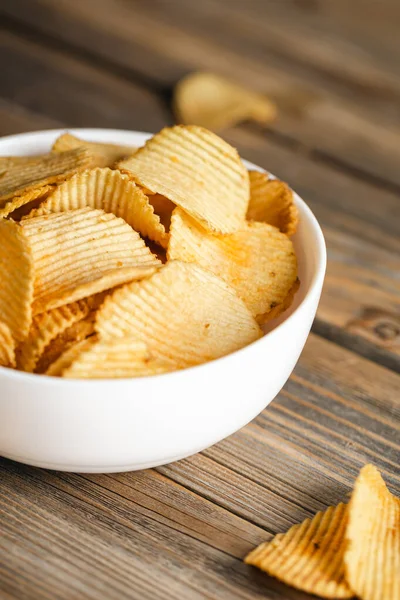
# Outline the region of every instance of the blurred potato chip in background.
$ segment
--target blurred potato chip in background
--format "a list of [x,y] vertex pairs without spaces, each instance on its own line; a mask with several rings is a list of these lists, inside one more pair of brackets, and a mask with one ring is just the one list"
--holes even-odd
[[293,193],[290,189],[287,184],[277,179],[271,179],[267,173],[255,171],[249,171],[250,185],[250,200],[247,215],[248,220],[263,222],[273,225],[288,236],[292,236],[296,232],[299,217],[297,208],[294,202]]
[[263,124],[275,119],[277,112],[275,104],[266,97],[260,94],[251,91],[246,87],[230,81],[219,75],[207,72],[197,72],[188,75],[178,82],[174,91],[173,107],[178,123],[197,125],[216,131],[236,124],[246,120],[253,120]]
[[155,135],[130,158],[119,163],[118,167],[132,176],[136,182],[148,189],[167,198],[175,204],[180,206],[206,227],[216,232],[229,233],[240,228],[245,219],[250,195],[248,173],[241,161],[236,149],[211,132],[196,126],[175,126],[170,128],[165,128]]
[[116,162],[133,154],[136,150],[136,148],[114,144],[92,142],[84,140],[67,132],[58,138],[57,139],[52,148],[53,152],[64,152],[72,149],[84,147],[90,152],[92,159],[90,167],[110,167],[114,166]]
[[170,261],[149,279],[136,284],[129,284],[116,291],[104,302],[97,315],[96,328],[103,339],[131,336],[137,340],[145,342],[152,354],[171,364],[171,370],[184,368],[206,362],[225,355],[254,341],[261,336],[261,331],[245,305],[227,284],[199,266],[178,261]]
[[170,239],[167,255],[169,260],[179,260],[196,263],[223,279],[234,288],[260,323],[266,322],[270,311],[287,302],[288,296],[297,279],[297,262],[292,243],[289,238],[274,227],[265,223],[247,222],[238,232],[227,235],[212,235],[180,208],[176,208],[173,213],[171,222]]
[[340,504],[336,507],[330,507],[324,512],[317,513],[314,517],[292,527],[284,534],[278,534],[269,542],[262,544],[246,556],[245,562],[256,567],[277,578],[287,584],[300,590],[326,598],[353,598],[353,593],[345,581],[345,573],[343,559],[345,548],[345,532],[347,521],[347,505]]
[[387,488],[378,470],[373,465],[366,465],[361,471],[356,481],[349,506],[349,522],[346,532],[347,546],[344,559],[347,579],[351,587],[358,596],[364,600],[400,600],[400,500],[391,494]]
[[168,242],[168,236],[164,227],[160,222],[160,218],[155,212],[152,204],[142,190],[126,175],[117,170],[112,170],[108,168],[95,168],[78,173],[62,184],[36,209],[29,214],[29,218],[52,213],[64,212],[70,210],[87,207],[101,209],[123,219],[134,229],[141,234],[166,247]]

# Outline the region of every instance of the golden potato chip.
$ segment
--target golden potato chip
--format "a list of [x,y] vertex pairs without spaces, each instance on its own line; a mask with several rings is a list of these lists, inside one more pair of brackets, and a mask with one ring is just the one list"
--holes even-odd
[[247,220],[263,222],[273,225],[289,236],[293,235],[297,229],[298,221],[298,210],[294,202],[293,193],[285,183],[277,179],[270,179],[267,173],[255,171],[249,171],[250,183],[250,200],[247,215]]
[[118,171],[105,168],[97,168],[78,173],[58,187],[41,206],[30,214],[29,218],[46,214],[62,212],[69,210],[87,207],[101,209],[122,218],[134,229],[143,235],[166,247],[168,242],[168,236],[147,197],[139,187],[125,175]]
[[0,366],[6,366],[15,367],[16,362],[15,359],[15,342],[8,326],[4,323],[0,321]]
[[60,334],[53,340],[49,344],[44,351],[37,363],[35,369],[35,373],[45,373],[49,368],[62,354],[68,350],[70,346],[85,339],[94,334],[95,330],[95,311],[92,311],[85,319],[76,322]]
[[0,218],[3,218],[9,215],[18,209],[33,201],[40,200],[44,197],[51,191],[54,187],[46,185],[48,186],[39,187],[31,190],[19,196],[15,196],[15,197],[6,202],[2,208],[0,208]]
[[119,378],[147,376],[164,373],[172,369],[170,363],[151,357],[145,343],[137,341],[132,338],[118,338],[104,341],[99,340],[77,356],[73,361],[62,373],[62,377],[79,379],[84,378]]
[[263,325],[272,320],[279,317],[282,314],[290,307],[298,290],[300,286],[300,281],[297,277],[296,279],[282,303],[278,304],[273,308],[269,312],[257,320]]
[[148,199],[154,210],[155,214],[159,216],[161,222],[167,232],[169,231],[172,213],[175,208],[175,204],[169,200],[165,197],[159,194],[151,194]]
[[152,254],[138,234],[123,220],[101,210],[85,208],[60,213],[54,213],[21,221],[19,226],[31,249],[34,264],[35,274],[33,311],[34,315],[53,309],[127,282],[151,275],[161,262]]
[[71,344],[57,359],[55,362],[50,365],[45,374],[49,376],[56,376],[60,377],[64,371],[68,368],[81,353],[91,348],[95,344],[97,339],[96,336],[92,336],[85,339],[79,342]]
[[34,317],[28,336],[18,348],[17,355],[17,365],[19,369],[29,372],[35,372],[37,363],[49,344],[64,331],[71,327],[75,323],[85,318],[88,314],[90,310],[89,302],[85,300],[80,301],[54,309],[50,311],[40,314]]
[[76,148],[76,149],[58,154],[52,153],[37,157],[28,162],[22,164],[14,164],[5,171],[0,178],[0,209],[4,209],[6,201],[16,196],[25,196],[28,202],[30,201],[29,192],[54,183],[58,183],[65,180],[74,173],[90,166],[91,160],[90,154],[83,148]]
[[361,471],[356,481],[349,506],[349,521],[346,533],[347,546],[344,558],[347,581],[354,592],[363,600],[400,600],[400,500],[392,495],[388,490],[378,470],[373,465],[366,465]]
[[195,265],[172,260],[148,279],[136,284],[125,285],[108,297],[98,311],[96,319],[96,329],[103,339],[129,336],[146,343],[152,355],[163,360],[171,363],[171,368],[179,369],[209,361],[233,352],[254,341],[262,335],[261,331],[245,305],[228,285],[219,278]]
[[175,126],[163,130],[155,135],[130,158],[119,163],[119,168],[129,173],[141,185],[167,198],[184,209],[208,228],[217,232],[229,233],[239,229],[245,220],[249,199],[249,176],[236,150],[213,133],[197,126]]
[[137,148],[126,146],[106,143],[90,142],[79,138],[69,133],[64,133],[54,143],[52,148],[53,152],[63,152],[80,147],[86,148],[90,153],[92,157],[92,161],[91,166],[96,167],[112,167],[118,161],[130,156],[135,152]]
[[22,341],[28,334],[32,319],[32,304],[34,289],[34,274],[33,255],[29,244],[24,235],[20,226],[12,221],[2,219],[0,223],[0,271],[1,275],[0,284],[0,321],[8,326],[15,340]]
[[212,130],[216,130],[231,126],[245,120],[252,120],[262,123],[266,123],[275,119],[277,111],[275,104],[263,95],[253,92],[216,74],[204,72],[189,74],[177,84],[174,94],[174,111],[180,123],[198,125]]
[[168,260],[178,259],[187,262],[195,262],[223,279],[234,288],[260,324],[268,320],[268,313],[285,302],[297,278],[297,262],[292,243],[287,236],[271,225],[253,222],[244,224],[239,232],[228,235],[212,235],[181,209],[176,208],[172,216],[170,232],[170,241],[167,253]]
[[346,582],[343,559],[345,548],[345,532],[347,521],[347,505],[340,504],[336,507],[330,507],[324,512],[317,513],[312,520],[307,519],[301,524],[293,525],[286,534],[277,534],[270,542],[261,544],[244,558],[246,563],[257,567],[287,584],[300,590],[326,598],[353,598],[353,593]]

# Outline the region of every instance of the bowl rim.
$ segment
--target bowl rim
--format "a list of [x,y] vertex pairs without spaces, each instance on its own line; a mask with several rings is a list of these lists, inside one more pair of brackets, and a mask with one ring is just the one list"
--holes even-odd
[[[294,318],[311,302],[314,296],[322,286],[325,275],[327,260],[326,244],[320,224],[312,211],[306,203],[293,189],[295,202],[301,213],[305,214],[313,230],[318,251],[316,265],[307,291],[301,302],[290,315],[263,336],[250,344],[231,353],[206,363],[171,372],[134,378],[63,379],[42,374],[28,373],[0,366],[0,379],[6,378],[12,380],[31,382],[36,384],[40,382],[44,385],[57,387],[66,385],[70,387],[83,386],[111,385],[115,387],[126,383],[152,381],[162,378],[178,378],[189,372],[210,369],[219,365],[222,361],[226,362],[251,348],[261,345],[266,338],[270,340],[275,337],[283,330],[289,327]],[[88,137],[92,135],[101,137],[103,133],[107,136],[140,136],[145,140],[155,134],[140,131],[109,128],[90,128],[62,127],[60,128],[39,130],[0,137],[0,157],[3,144],[20,139],[25,141],[30,138],[45,137],[51,135],[60,135],[67,132]],[[247,168],[267,173],[273,178],[277,178],[272,173],[241,157],[242,160]],[[109,141],[103,143],[114,143]],[[116,140],[116,144],[121,143]]]

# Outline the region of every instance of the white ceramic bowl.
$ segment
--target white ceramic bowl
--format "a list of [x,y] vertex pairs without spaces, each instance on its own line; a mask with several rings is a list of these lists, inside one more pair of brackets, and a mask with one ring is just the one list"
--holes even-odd
[[[285,383],[293,369],[303,348],[316,312],[325,273],[326,253],[323,235],[316,219],[305,203],[296,195],[296,200],[300,213],[300,227],[294,238],[299,264],[300,289],[290,310],[268,326],[269,330],[263,338],[243,349],[213,362],[178,372],[146,378],[114,380],[66,380],[22,373],[0,367],[0,455],[32,465],[53,469],[81,472],[113,472],[142,469],[175,461],[197,452],[219,441],[244,426],[271,402]],[[0,155],[20,155],[47,152],[62,129],[6,137],[0,140]],[[89,140],[141,146],[148,136],[142,133],[103,129],[82,129],[71,131]]]

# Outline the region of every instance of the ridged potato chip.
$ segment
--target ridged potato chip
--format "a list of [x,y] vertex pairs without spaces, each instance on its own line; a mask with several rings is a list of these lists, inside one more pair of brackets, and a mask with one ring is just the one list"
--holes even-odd
[[95,311],[92,311],[89,316],[82,320],[76,322],[60,334],[53,340],[49,344],[44,351],[37,363],[35,370],[36,373],[45,373],[53,363],[57,361],[60,356],[68,350],[70,346],[86,339],[95,333]]
[[16,363],[15,354],[15,342],[10,330],[8,326],[4,323],[0,321],[0,366],[15,367]]
[[0,223],[0,271],[1,275],[0,288],[0,321],[7,325],[16,341],[22,341],[28,334],[32,319],[32,305],[34,290],[34,272],[33,255],[28,241],[23,234],[22,228],[12,221],[2,219]]
[[257,324],[244,304],[227,284],[211,273],[195,265],[172,260],[148,279],[136,284],[132,283],[121,288],[108,297],[98,311],[96,319],[96,329],[103,339],[130,336],[137,340],[146,343],[151,354],[171,363],[171,369],[179,369],[195,365],[218,358],[243,347],[259,338],[262,334]]
[[91,336],[81,341],[71,344],[57,359],[57,360],[50,365],[45,373],[47,375],[61,377],[63,372],[84,352],[92,347],[96,341],[96,336]]
[[169,363],[156,358],[152,358],[145,343],[137,341],[132,338],[118,338],[110,340],[97,340],[88,348],[80,353],[61,374],[65,378],[81,379],[85,378],[121,378],[146,376],[164,373],[169,371],[171,367]]
[[347,580],[353,591],[363,600],[400,600],[400,500],[392,495],[388,490],[378,470],[373,465],[366,465],[361,471],[356,481],[349,506],[349,521],[346,533],[347,547],[344,558]]
[[222,233],[228,233],[238,230],[245,220],[249,199],[249,176],[236,150],[223,140],[208,130],[195,126],[175,126],[163,130],[155,135],[130,158],[119,163],[118,167],[129,174],[141,185],[167,198],[181,207],[211,230]]
[[54,339],[78,321],[82,320],[89,314],[90,308],[89,302],[85,300],[80,301],[54,309],[50,311],[35,316],[27,338],[18,348],[17,353],[17,363],[18,369],[29,372],[34,372],[38,362],[48,346]]
[[92,158],[91,167],[110,167],[114,166],[116,162],[134,154],[137,148],[133,147],[114,144],[94,142],[90,142],[82,139],[69,133],[64,133],[55,141],[52,148],[53,152],[63,152],[80,147],[84,147],[89,151]]
[[275,227],[264,223],[245,223],[239,232],[228,235],[212,235],[181,209],[176,208],[172,216],[170,232],[170,240],[167,253],[168,259],[195,262],[223,279],[234,288],[260,323],[264,323],[268,318],[268,313],[284,303],[287,304],[289,294],[297,279],[297,261],[291,241]]
[[276,106],[269,99],[262,95],[251,91],[216,74],[204,72],[189,74],[177,84],[174,94],[174,111],[177,116],[177,120],[181,123],[198,125],[213,130],[221,129],[246,120],[252,120],[262,123],[266,123],[275,119],[277,111]]
[[288,236],[292,236],[296,231],[299,217],[297,208],[294,202],[293,193],[287,185],[287,184],[277,179],[269,178],[267,173],[255,171],[249,171],[250,185],[250,200],[247,213],[247,219],[253,221],[264,222],[273,225]]
[[159,216],[161,222],[167,232],[169,231],[172,213],[175,208],[175,204],[166,198],[166,197],[159,194],[153,194],[148,197],[148,199],[154,210],[155,214]]
[[336,507],[330,507],[324,512],[317,513],[312,520],[306,519],[302,524],[294,525],[287,533],[276,535],[270,542],[264,543],[248,554],[245,559],[246,563],[257,567],[287,584],[300,590],[326,598],[353,598],[353,592],[346,583],[343,559],[346,544],[345,539],[345,532],[347,521],[347,505],[340,504]]
[[34,201],[39,201],[52,191],[53,187],[46,185],[48,186],[39,187],[31,190],[19,196],[15,196],[15,197],[7,201],[1,209],[0,207],[0,219],[9,216],[13,217],[12,213],[18,209]]
[[19,226],[31,249],[35,269],[34,298],[32,309],[34,315],[53,309],[127,282],[151,275],[161,262],[152,254],[138,234],[123,220],[101,210],[86,208],[61,213],[55,213],[22,221]]
[[20,164],[14,164],[5,171],[0,178],[0,209],[5,217],[5,207],[9,200],[15,196],[24,196],[27,203],[33,199],[30,195],[35,190],[43,188],[48,185],[60,182],[65,180],[77,171],[83,170],[91,165],[91,157],[87,150],[83,148],[76,148],[76,149],[57,154],[51,153],[34,158],[28,162]]
[[34,210],[29,216],[30,218],[47,214],[62,212],[69,210],[87,207],[101,209],[123,219],[134,229],[143,235],[166,247],[168,243],[168,236],[165,230],[147,197],[139,187],[125,175],[119,171],[106,168],[95,168],[77,174],[59,186],[38,209]]

